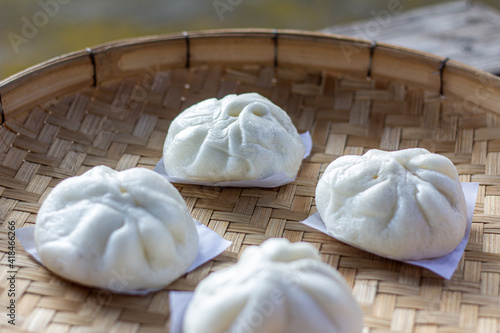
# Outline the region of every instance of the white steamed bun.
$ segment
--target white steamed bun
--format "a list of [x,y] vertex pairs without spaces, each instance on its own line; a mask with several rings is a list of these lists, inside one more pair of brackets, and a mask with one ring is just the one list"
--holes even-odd
[[81,175],[69,178],[58,184],[47,197],[39,211],[36,222],[35,239],[37,250],[43,263],[48,269],[61,276],[84,285],[120,291],[129,291],[143,289],[162,288],[185,273],[198,254],[198,237],[196,228],[183,199],[174,186],[155,172],[140,167],[118,172],[104,166],[98,166]]
[[285,111],[257,93],[247,93],[239,95],[228,95],[219,100],[213,98],[205,100],[186,109],[175,118],[170,125],[164,145],[163,153],[165,170],[169,176],[191,180],[215,182],[220,181],[249,180],[262,179],[282,171],[291,179],[295,178],[304,156],[305,148],[295,127]]
[[439,257],[447,254],[457,247],[464,235],[466,226],[466,204],[456,168],[449,159],[441,155],[431,153],[424,149],[415,148],[391,152],[371,150],[360,156],[342,156],[333,161],[326,169],[316,188],[316,201],[317,209],[330,234],[337,239],[382,256],[403,260],[418,260]]
[[340,273],[332,267],[320,261],[318,251],[309,243],[291,243],[284,239],[276,239],[267,240],[259,247],[253,246],[246,249],[237,264],[213,273],[200,282],[195,290],[193,298],[186,311],[184,319],[184,333],[229,333],[246,332],[250,333],[271,332],[304,333],[304,332],[327,333],[361,332],[363,324],[362,312],[359,307]]

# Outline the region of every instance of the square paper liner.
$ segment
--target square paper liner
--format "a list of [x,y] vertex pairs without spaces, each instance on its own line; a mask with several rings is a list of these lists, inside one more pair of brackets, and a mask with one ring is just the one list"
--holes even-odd
[[185,313],[189,304],[194,296],[194,292],[176,291],[171,291],[169,294],[170,318],[170,333],[183,333],[183,322]]

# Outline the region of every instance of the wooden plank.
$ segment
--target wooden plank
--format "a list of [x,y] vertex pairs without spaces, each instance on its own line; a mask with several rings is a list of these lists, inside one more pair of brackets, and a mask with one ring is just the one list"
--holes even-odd
[[404,4],[400,3],[400,7],[385,8],[379,11],[373,11],[371,19],[326,28],[321,31],[334,34],[383,42],[401,46],[446,57],[492,73],[500,73],[500,33],[500,12],[493,8],[476,1],[452,1],[442,4],[432,5],[409,11],[404,11]]

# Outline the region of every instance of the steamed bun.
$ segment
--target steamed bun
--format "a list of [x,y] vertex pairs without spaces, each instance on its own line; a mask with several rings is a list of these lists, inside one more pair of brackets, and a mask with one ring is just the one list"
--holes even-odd
[[215,182],[220,181],[251,180],[262,179],[283,171],[291,179],[295,178],[304,156],[305,148],[295,127],[286,112],[256,92],[238,95],[229,95],[219,100],[214,98],[203,101],[186,109],[173,120],[169,128],[164,145],[163,153],[165,170],[169,176],[191,180]]
[[162,288],[185,273],[198,254],[198,237],[196,228],[183,199],[176,189],[160,175],[148,169],[136,168],[118,172],[104,166],[97,166],[81,175],[69,178],[58,184],[47,197],[39,211],[36,222],[35,237],[36,247],[43,264],[50,270],[61,276],[84,285],[120,291],[129,291],[143,289]]
[[253,246],[246,249],[237,264],[213,273],[200,282],[195,290],[193,298],[187,309],[184,319],[184,333],[191,333],[282,332],[293,333],[301,333],[308,332],[323,333],[361,332],[363,324],[362,313],[340,273],[331,266],[321,262],[317,250],[309,243],[291,243],[284,239],[275,238],[265,242],[259,247]]
[[415,260],[436,258],[447,254],[456,248],[464,236],[467,221],[465,200],[456,168],[449,159],[441,155],[431,153],[424,149],[415,148],[391,152],[371,150],[360,156],[342,156],[333,161],[326,169],[316,188],[316,201],[317,209],[329,233],[337,239],[382,256],[403,260]]

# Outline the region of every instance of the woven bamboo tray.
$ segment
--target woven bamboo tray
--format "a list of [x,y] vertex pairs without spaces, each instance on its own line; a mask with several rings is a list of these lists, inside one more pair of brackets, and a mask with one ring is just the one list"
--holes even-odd
[[[2,332],[167,332],[169,324],[168,290],[193,290],[199,281],[213,271],[231,265],[247,246],[259,244],[269,237],[280,237],[313,243],[320,251],[324,261],[339,269],[348,282],[365,315],[365,332],[500,332],[500,79],[451,60],[388,45],[328,35],[297,31],[243,30],[225,30],[152,37],[122,41],[62,56],[25,71],[0,83],[0,204],[1,238],[0,295]],[[204,99],[242,92],[259,92],[287,110],[300,132],[310,130],[313,140],[313,153],[304,162],[295,182],[275,189],[209,187],[176,185],[194,217],[233,243],[225,253],[175,282],[166,289],[146,296],[123,296],[79,286],[58,278],[39,265],[17,243],[15,256],[16,294],[16,326],[9,325],[6,307],[9,301],[7,229],[11,221],[18,228],[34,224],[39,207],[50,190],[63,179],[80,174],[94,166],[104,164],[118,170],[139,166],[152,169],[162,155],[162,146],[170,121],[187,106]],[[459,266],[451,280],[445,280],[424,269],[373,255],[344,244],[299,223],[315,211],[314,192],[317,181],[328,164],[342,154],[360,154],[371,148],[394,150],[408,147],[422,147],[449,157],[456,165],[462,182],[480,182],[470,240]]]

